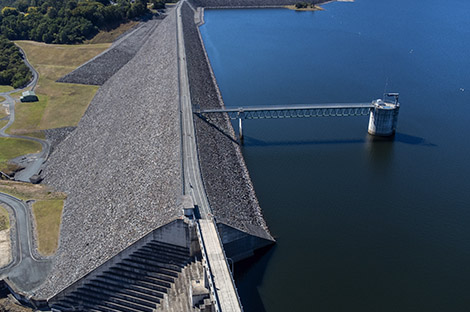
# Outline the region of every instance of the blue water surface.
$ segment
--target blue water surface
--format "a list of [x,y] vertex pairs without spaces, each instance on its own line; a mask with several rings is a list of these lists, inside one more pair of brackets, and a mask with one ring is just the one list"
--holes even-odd
[[298,103],[366,102],[381,97],[384,92],[400,92],[401,107],[396,137],[393,141],[373,141],[367,134],[368,117],[244,121],[245,142],[243,152],[268,224],[278,244],[255,260],[236,266],[237,283],[246,311],[468,311],[470,307],[470,146],[468,137],[470,133],[470,1],[404,1],[358,0],[354,2],[335,2],[324,5],[324,11],[300,12],[282,9],[205,10],[205,23],[200,29],[226,105],[233,107],[255,105],[280,105]]

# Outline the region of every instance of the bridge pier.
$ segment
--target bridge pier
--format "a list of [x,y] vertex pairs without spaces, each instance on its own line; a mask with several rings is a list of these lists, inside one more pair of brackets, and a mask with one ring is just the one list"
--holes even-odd
[[243,135],[242,118],[240,117],[239,117],[239,137],[240,143],[243,143],[244,138]]
[[243,133],[243,129],[242,120],[244,117],[244,110],[243,108],[239,108],[239,110],[237,114],[239,130],[239,140],[241,144],[243,144],[244,138]]
[[383,137],[392,136],[395,134],[398,115],[400,104],[399,106],[398,99],[398,94],[392,96],[396,97],[395,103],[386,102],[380,99],[376,100],[372,102],[373,106],[370,111],[370,116],[369,120],[368,133],[375,136],[381,136]]

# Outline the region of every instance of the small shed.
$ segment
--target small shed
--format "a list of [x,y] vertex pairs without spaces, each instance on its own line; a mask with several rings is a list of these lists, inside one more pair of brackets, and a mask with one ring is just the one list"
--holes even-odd
[[27,91],[23,92],[21,97],[20,98],[21,102],[34,102],[38,101],[38,97],[36,95],[34,91]]

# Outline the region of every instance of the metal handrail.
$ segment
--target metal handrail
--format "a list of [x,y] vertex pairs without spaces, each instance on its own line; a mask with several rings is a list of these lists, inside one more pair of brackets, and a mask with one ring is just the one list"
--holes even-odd
[[[220,236],[215,219],[216,218],[212,218],[212,222],[213,222],[216,229],[216,231],[218,238],[221,243],[222,250],[227,267],[229,267],[228,260],[227,261],[228,258],[223,247],[223,242]],[[241,299],[239,295],[238,290],[236,286],[235,281],[233,277],[233,273],[232,270],[230,275],[233,287],[234,287],[237,298],[241,311],[243,311],[243,307],[241,301]]]
[[202,235],[201,229],[198,221],[197,220],[196,224],[198,240],[201,247],[201,252],[203,260],[203,263],[205,263],[206,275],[209,281],[209,283],[210,291],[215,302],[215,308],[216,312],[220,312],[221,310],[220,304],[218,299],[218,295],[216,291],[214,286],[214,282],[212,277],[212,273],[208,259],[206,251],[206,248],[203,240]]

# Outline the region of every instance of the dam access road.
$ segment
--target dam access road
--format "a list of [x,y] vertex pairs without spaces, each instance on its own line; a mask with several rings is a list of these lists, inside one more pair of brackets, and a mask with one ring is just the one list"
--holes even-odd
[[[0,202],[10,208],[13,214],[12,219],[15,225],[11,234],[12,261],[6,267],[0,268],[0,280],[7,276],[13,282],[24,290],[30,290],[39,286],[44,280],[50,271],[51,265],[51,259],[39,259],[34,256],[33,245],[32,241],[34,237],[31,226],[32,222],[28,204],[21,200],[13,196],[0,192]],[[8,121],[6,125],[0,129],[0,137],[22,139],[36,142],[41,144],[42,149],[39,153],[21,156],[17,158],[25,168],[15,174],[14,180],[24,182],[30,182],[31,177],[39,173],[50,152],[50,144],[47,140],[43,140],[38,138],[18,135],[7,134],[6,130],[12,125],[15,120],[15,99],[10,95],[28,88],[32,90],[36,87],[38,80],[38,73],[34,67],[30,64],[23,50],[20,49],[25,63],[30,69],[33,75],[32,79],[24,89],[17,89],[0,94],[5,100],[3,105],[8,107]]]
[[231,312],[242,311],[241,303],[237,293],[234,281],[228,266],[228,263],[223,248],[223,244],[217,232],[217,229],[212,216],[199,167],[198,153],[196,144],[192,105],[191,101],[184,40],[181,7],[187,0],[183,0],[178,3],[177,10],[178,59],[180,95],[182,151],[183,165],[184,193],[191,196],[195,205],[199,208],[200,214],[202,219],[197,221],[201,237],[201,248],[204,254],[209,273],[213,280],[213,284],[210,283],[211,293],[216,304],[216,310]]

